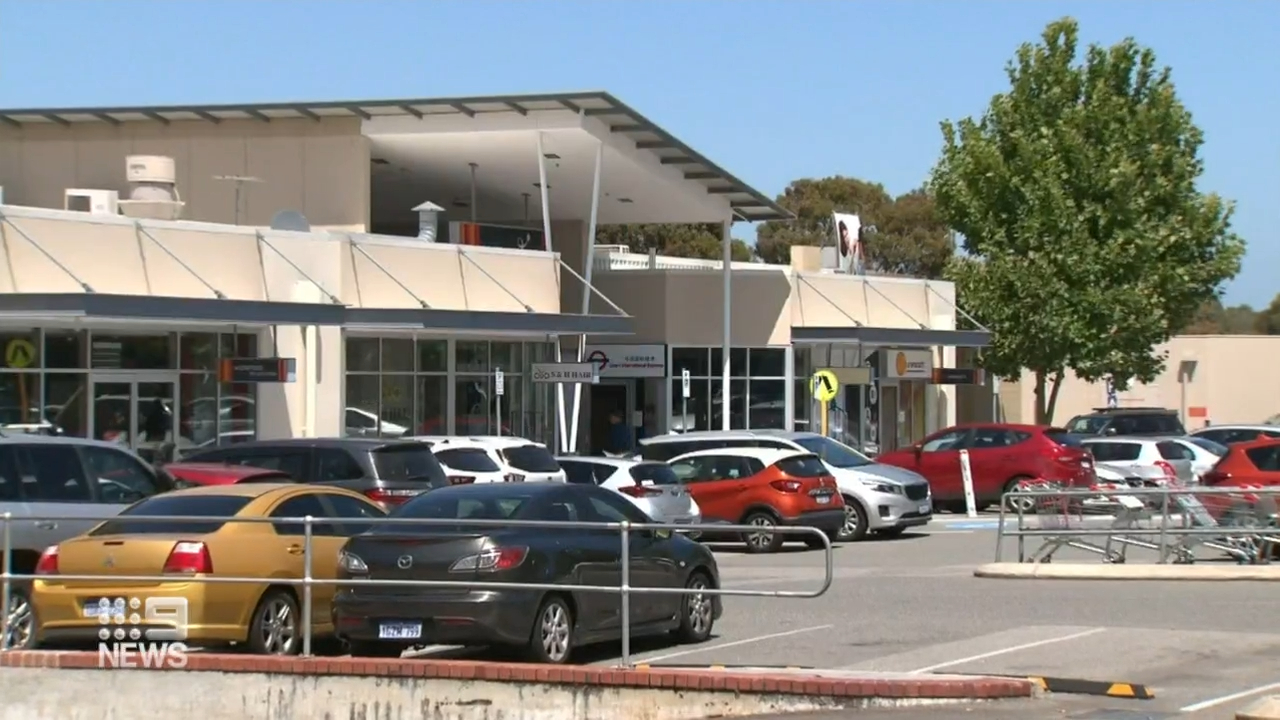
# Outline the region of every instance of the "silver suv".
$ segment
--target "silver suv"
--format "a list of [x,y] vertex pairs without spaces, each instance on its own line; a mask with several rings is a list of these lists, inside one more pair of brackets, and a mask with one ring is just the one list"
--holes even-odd
[[[8,514],[12,574],[33,574],[39,556],[46,548],[88,531],[102,519],[113,516],[136,501],[173,488],[172,480],[143,462],[137,455],[118,445],[85,439],[23,435],[0,435],[0,516]],[[13,582],[8,609],[8,634],[0,640],[8,647],[26,647],[32,641],[34,620],[28,598],[28,582]],[[71,520],[50,520],[49,517],[76,518]]]

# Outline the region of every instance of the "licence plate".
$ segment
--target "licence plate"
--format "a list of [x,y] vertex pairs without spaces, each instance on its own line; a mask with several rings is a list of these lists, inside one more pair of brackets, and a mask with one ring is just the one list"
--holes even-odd
[[928,514],[931,512],[931,508],[930,504],[921,504],[918,509],[919,513],[924,514]]
[[379,627],[379,639],[394,639],[398,640],[405,639],[419,639],[422,634],[422,623],[394,622],[382,622]]
[[89,618],[96,618],[104,615],[109,616],[126,611],[125,610],[122,602],[118,607],[114,606],[110,601],[97,600],[85,601],[83,608],[84,617]]
[[818,504],[829,504],[831,501],[832,495],[820,495],[815,497],[815,499]]

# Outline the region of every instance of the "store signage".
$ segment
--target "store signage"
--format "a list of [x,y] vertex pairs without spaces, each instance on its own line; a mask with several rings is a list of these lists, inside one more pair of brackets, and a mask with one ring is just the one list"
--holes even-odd
[[296,358],[224,358],[220,365],[219,379],[223,382],[240,383],[271,383],[292,382],[296,381]]
[[935,368],[933,371],[932,384],[941,385],[985,385],[985,373],[982,369],[968,368]]
[[880,368],[885,379],[919,379],[928,380],[932,378],[932,366],[933,354],[930,350],[905,350],[887,349],[881,351],[882,357]]
[[653,345],[595,345],[586,347],[586,360],[597,365],[600,378],[627,378],[666,377],[666,345],[657,344]]
[[596,365],[589,362],[582,363],[536,363],[532,365],[532,380],[536,383],[555,383],[588,384],[598,382],[599,378]]
[[450,241],[455,244],[538,251],[546,251],[546,246],[543,231],[535,228],[472,223],[468,222],[450,222]]

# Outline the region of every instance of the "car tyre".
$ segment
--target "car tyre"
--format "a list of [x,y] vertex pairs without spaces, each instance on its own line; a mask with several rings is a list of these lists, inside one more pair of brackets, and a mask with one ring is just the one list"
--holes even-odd
[[743,539],[747,552],[751,554],[770,553],[778,552],[785,541],[784,534],[771,531],[778,526],[776,518],[768,512],[758,511],[748,514],[742,524],[760,528],[760,530],[743,534]]
[[363,641],[349,640],[346,644],[350,654],[354,657],[379,658],[400,658],[405,648],[399,644],[376,641]]
[[574,616],[569,604],[563,597],[551,595],[544,600],[536,614],[529,641],[528,653],[535,662],[553,664],[565,664],[572,654],[574,635]]
[[302,641],[301,615],[298,604],[292,593],[282,589],[269,589],[261,598],[253,613],[248,640],[248,648],[253,654],[272,655],[296,655],[301,651]]
[[[1009,499],[1007,509],[1012,512],[1033,513],[1035,510],[1035,498],[1020,498],[1014,499]],[[1009,480],[1002,491],[1002,499],[1004,494],[1016,491],[1022,485],[1034,479],[1027,476],[1018,476]]]
[[[680,624],[673,634],[677,641],[684,644],[694,644],[706,642],[710,638],[715,621],[713,596],[694,592],[682,595]],[[705,572],[698,570],[691,574],[685,585],[685,589],[691,591],[711,589],[715,586]]]
[[842,542],[856,542],[864,539],[868,531],[868,521],[867,514],[860,502],[850,496],[844,496],[845,510],[845,521],[833,539]]
[[7,613],[9,622],[7,637],[3,638],[5,648],[18,650],[31,649],[35,648],[36,628],[35,612],[27,589],[18,585],[12,585],[10,591],[10,595]]

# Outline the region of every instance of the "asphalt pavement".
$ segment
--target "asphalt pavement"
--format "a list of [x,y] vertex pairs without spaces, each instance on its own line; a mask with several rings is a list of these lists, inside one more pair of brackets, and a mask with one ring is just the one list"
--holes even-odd
[[[1138,720],[1180,716],[1193,720],[1225,718],[1266,692],[1280,692],[1280,633],[1275,631],[1276,586],[1268,583],[1224,582],[992,580],[973,577],[973,568],[993,560],[996,540],[994,515],[976,519],[944,515],[924,529],[893,540],[874,540],[835,547],[832,588],[816,599],[725,597],[725,611],[710,642],[696,646],[672,646],[665,642],[636,640],[630,661],[655,666],[809,667],[834,675],[871,671],[1039,676],[1146,685],[1156,694],[1152,700],[1056,695],[1026,706],[980,705],[962,712],[986,718],[1079,718],[1083,720]],[[737,589],[797,590],[818,588],[823,578],[823,553],[789,545],[784,553],[748,556],[733,546],[716,546],[724,586]],[[809,716],[814,720],[850,717],[916,720],[957,717],[960,707],[841,711]],[[621,661],[617,644],[579,653],[579,661],[612,665]],[[1097,562],[1097,555],[1069,549],[1058,559]],[[1006,559],[1016,558],[1016,548],[1006,546]]]

